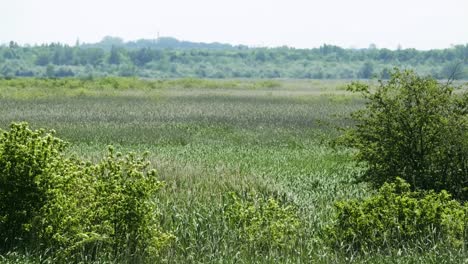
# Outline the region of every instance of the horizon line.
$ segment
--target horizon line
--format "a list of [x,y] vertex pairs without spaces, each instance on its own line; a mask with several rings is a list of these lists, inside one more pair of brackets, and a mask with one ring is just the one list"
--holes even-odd
[[101,43],[107,38],[120,39],[124,45],[129,43],[143,40],[156,41],[160,39],[174,39],[180,42],[187,42],[197,44],[213,44],[228,45],[234,48],[239,47],[246,47],[250,49],[271,49],[286,48],[302,50],[307,50],[320,48],[326,45],[337,47],[347,50],[371,50],[373,49],[380,50],[384,49],[393,51],[402,50],[414,50],[421,51],[442,50],[454,48],[458,46],[463,46],[468,45],[468,43],[462,43],[452,44],[448,47],[442,48],[437,48],[421,49],[410,47],[404,47],[401,43],[395,48],[380,48],[377,44],[370,42],[368,47],[354,47],[352,44],[348,47],[324,42],[320,46],[308,47],[304,48],[287,45],[271,45],[271,46],[259,44],[258,45],[238,44],[216,41],[196,41],[181,39],[170,36],[159,36],[156,38],[140,38],[131,40],[127,40],[118,36],[104,35],[99,41],[91,42],[81,42],[79,36],[76,40],[74,45],[66,42],[54,41],[47,42],[23,43],[12,40],[4,42],[0,42],[0,46],[8,46],[12,41],[22,47],[35,47],[53,44],[59,44],[71,46],[93,45]]

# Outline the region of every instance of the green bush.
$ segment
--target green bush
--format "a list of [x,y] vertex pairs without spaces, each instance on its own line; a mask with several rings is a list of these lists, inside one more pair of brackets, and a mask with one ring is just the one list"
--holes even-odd
[[277,200],[271,197],[267,199],[252,195],[248,195],[243,198],[234,193],[230,193],[227,197],[226,201],[225,216],[230,227],[237,232],[239,239],[258,249],[267,249],[271,248],[288,249],[294,248],[300,232],[301,222],[293,206],[281,205]]
[[447,190],[456,198],[462,200],[468,200],[468,96],[453,93],[454,89],[448,85],[444,85],[429,77],[425,78],[417,76],[414,72],[394,70],[389,81],[380,81],[380,85],[375,89],[361,83],[354,83],[349,86],[350,90],[361,92],[367,100],[366,107],[352,115],[357,125],[348,131],[346,137],[348,145],[358,149],[357,159],[365,164],[367,168],[363,178],[380,187],[384,182],[391,182],[397,177],[401,177],[410,183],[412,188],[438,191]]
[[0,243],[0,250],[24,246],[24,244],[33,239],[34,235],[31,231],[32,223],[38,211],[48,202],[47,199],[46,191],[43,187],[44,181],[49,177],[49,173],[62,158],[61,152],[64,150],[66,143],[52,136],[53,132],[47,133],[43,130],[31,131],[24,122],[20,124],[12,124],[9,132],[1,132],[0,139],[0,232],[1,236]]
[[468,244],[468,203],[464,206],[454,199],[445,191],[438,193],[433,191],[423,192],[415,192],[410,190],[410,185],[401,178],[397,178],[395,183],[385,183],[379,190],[377,194],[365,199],[344,201],[336,203],[337,219],[328,231],[333,246],[348,253],[360,252],[364,253],[372,250],[381,251],[390,249],[419,248],[423,250],[435,246],[439,243],[446,246],[462,249]]
[[1,236],[6,238],[1,246],[4,251],[13,250],[19,246],[28,251],[37,250],[54,261],[73,262],[107,259],[125,262],[141,262],[157,255],[159,250],[171,240],[172,236],[161,231],[157,223],[155,195],[162,184],[157,178],[156,171],[148,169],[149,163],[145,156],[139,158],[132,154],[125,156],[114,154],[111,147],[107,157],[97,164],[93,164],[74,158],[65,158],[62,153],[66,143],[41,130],[31,131],[26,124],[11,124],[11,130],[2,134],[0,146],[0,167],[2,171],[0,184],[1,208],[0,228]]
[[122,257],[134,259],[134,256],[140,257],[155,255],[161,247],[165,245],[173,236],[160,231],[156,220],[157,205],[155,201],[155,194],[164,183],[157,180],[156,170],[148,170],[150,164],[147,160],[147,152],[143,157],[139,158],[132,153],[126,156],[122,156],[118,152],[115,156],[111,147],[108,157],[96,165],[90,168],[92,179],[98,179],[94,185],[97,194],[94,215],[96,223],[106,223],[109,231],[106,235],[109,237],[109,249],[118,256],[124,253]]

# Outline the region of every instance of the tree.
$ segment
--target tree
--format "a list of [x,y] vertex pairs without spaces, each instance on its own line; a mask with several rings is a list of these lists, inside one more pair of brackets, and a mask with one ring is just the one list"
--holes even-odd
[[390,79],[391,72],[392,71],[387,68],[385,68],[381,71],[380,78],[385,80]]
[[55,71],[53,75],[55,77],[73,77],[75,75],[73,71],[71,69],[67,68],[62,68],[62,67]]
[[146,48],[144,48],[137,50],[137,51],[130,54],[133,62],[136,66],[144,66],[144,65],[152,60],[152,52],[150,49]]
[[53,65],[49,64],[46,68],[46,72],[45,75],[50,78],[56,77],[55,76],[55,67]]
[[123,39],[119,37],[105,36],[99,43],[102,48],[108,49],[112,47],[113,46],[122,46],[124,43]]
[[461,95],[454,94],[451,86],[447,84],[442,84],[431,78],[417,76],[414,72],[393,70],[389,82],[381,82],[374,92],[368,86],[361,83],[353,83],[348,88],[353,91],[362,92],[367,102],[364,109],[353,114],[356,125],[346,133],[345,142],[358,150],[357,160],[364,163],[367,167],[362,179],[369,181],[378,186],[400,177],[409,182],[414,189],[432,189],[438,191],[447,190],[457,199],[468,200],[468,93]]
[[7,78],[10,78],[14,76],[15,68],[12,64],[8,63],[10,64],[4,64],[0,69],[0,75]]
[[368,49],[373,50],[377,50],[377,45],[375,43],[371,43],[368,48]]
[[372,63],[368,61],[369,62],[365,62],[361,68],[358,74],[359,78],[365,79],[369,79],[371,78],[373,74],[374,68]]
[[451,80],[451,79],[456,80],[460,79],[463,77],[464,73],[464,66],[462,62],[461,61],[459,62],[453,62],[446,65],[442,68],[441,75],[444,78]]
[[6,50],[5,50],[3,54],[3,58],[6,59],[17,59],[17,56],[14,50],[15,49],[10,48]]
[[9,43],[9,47],[10,49],[14,49],[19,48],[19,45],[14,41],[10,41]]
[[35,64],[39,66],[45,66],[49,64],[50,63],[49,56],[47,53],[42,53],[38,55],[35,61]]
[[52,56],[52,63],[56,65],[62,65],[63,59],[63,49],[59,44],[54,50],[54,52]]
[[263,50],[259,50],[259,51],[255,53],[255,60],[257,61],[264,62],[266,60],[266,56],[264,51]]
[[113,45],[112,45],[109,58],[108,61],[109,64],[120,64],[120,56],[119,52],[115,46]]
[[103,63],[103,61],[105,54],[104,50],[96,48],[89,48],[91,49],[86,49],[86,57],[87,63],[93,65],[93,66],[97,66]]

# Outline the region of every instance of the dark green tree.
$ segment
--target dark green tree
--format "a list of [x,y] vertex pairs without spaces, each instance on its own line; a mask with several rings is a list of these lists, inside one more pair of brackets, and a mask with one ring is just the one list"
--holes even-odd
[[19,45],[14,41],[10,41],[9,43],[9,47],[10,49],[14,49],[19,48]]
[[372,78],[372,76],[374,72],[374,67],[372,63],[368,61],[364,63],[360,70],[358,74],[358,77],[362,79],[368,79]]
[[444,78],[447,79],[454,80],[458,80],[463,78],[465,73],[464,72],[463,62],[459,61],[457,62],[453,62],[449,63],[443,67],[440,75]]
[[35,64],[39,66],[45,66],[49,64],[50,62],[49,55],[46,53],[42,53],[38,55],[35,61]]
[[75,75],[73,71],[71,69],[67,68],[60,67],[57,71],[54,72],[53,76],[56,77],[73,77]]
[[140,66],[144,66],[144,65],[152,60],[152,52],[150,49],[146,48],[144,48],[137,50],[137,51],[130,54],[132,61],[135,65]]
[[385,80],[390,79],[391,74],[391,70],[387,69],[389,68],[384,68],[381,73],[380,76],[380,78]]
[[50,78],[55,77],[55,68],[54,66],[49,64],[46,68],[46,70],[45,75]]
[[118,50],[113,44],[110,51],[110,53],[108,61],[109,64],[113,64],[117,65],[120,64],[120,55]]
[[367,101],[365,109],[352,114],[357,125],[347,132],[346,137],[348,145],[358,150],[357,160],[365,164],[366,168],[363,178],[379,186],[386,182],[391,182],[397,177],[401,177],[410,183],[414,189],[432,189],[437,191],[446,190],[453,194],[456,199],[468,200],[468,94],[461,95],[455,94],[451,86],[440,83],[436,80],[429,77],[421,77],[410,71],[404,71],[394,70],[391,75],[391,79],[387,82],[380,81],[380,85],[374,90],[361,83],[354,83],[348,87],[351,91],[361,91]]

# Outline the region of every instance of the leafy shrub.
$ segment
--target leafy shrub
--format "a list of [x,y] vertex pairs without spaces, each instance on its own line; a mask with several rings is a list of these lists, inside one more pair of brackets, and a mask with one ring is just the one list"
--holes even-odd
[[61,153],[65,147],[65,142],[52,136],[53,132],[47,133],[43,130],[31,131],[25,123],[11,125],[10,132],[2,132],[0,136],[0,233],[2,238],[0,240],[0,250],[21,246],[32,238],[31,226],[34,218],[39,210],[47,203],[47,198],[46,191],[42,187],[43,182],[48,176],[49,171],[62,159]]
[[359,252],[367,252],[371,250],[382,250],[396,248],[402,249],[408,246],[416,246],[422,249],[426,249],[440,242],[444,243],[451,247],[462,248],[468,241],[468,205],[463,206],[457,200],[452,200],[450,195],[445,191],[438,193],[433,191],[425,192],[415,192],[410,190],[410,185],[401,178],[397,178],[395,183],[385,183],[379,190],[377,194],[366,199],[344,201],[336,203],[337,213],[337,219],[333,226],[328,229],[333,246],[348,253]]
[[114,154],[111,147],[107,157],[97,164],[93,164],[74,158],[65,158],[61,153],[65,146],[64,142],[41,130],[31,131],[25,123],[11,125],[11,130],[2,134],[0,149],[0,167],[2,171],[0,186],[1,205],[0,231],[5,240],[1,246],[3,250],[8,250],[17,244],[11,242],[22,241],[25,249],[40,250],[56,261],[86,261],[105,258],[127,262],[139,262],[156,255],[161,248],[171,240],[171,235],[160,231],[155,217],[156,205],[154,198],[155,194],[162,184],[157,178],[156,171],[150,170],[146,156],[139,158],[132,154],[125,156]]
[[132,262],[139,261],[147,257],[155,256],[161,248],[171,240],[172,236],[160,231],[155,218],[156,206],[154,199],[155,192],[163,185],[156,177],[156,171],[147,169],[149,164],[145,157],[136,158],[134,154],[123,156],[118,152],[115,156],[111,147],[108,156],[97,164],[84,163],[76,160],[69,160],[64,167],[65,176],[53,175],[52,183],[48,188],[50,202],[43,207],[41,217],[41,236],[45,242],[49,243],[49,247],[60,249],[57,255],[61,260],[82,255],[88,257],[105,255],[109,258]]
[[126,253],[122,256],[134,258],[134,256],[148,256],[153,255],[173,237],[169,234],[164,233],[159,230],[155,217],[156,210],[155,195],[163,183],[157,180],[156,170],[148,170],[150,164],[147,160],[147,153],[139,159],[132,153],[126,156],[122,156],[118,152],[115,156],[111,147],[107,158],[89,169],[93,179],[97,179],[95,189],[97,193],[95,211],[93,216],[98,223],[106,223],[109,231],[106,235],[108,236],[110,249],[117,254]]
[[457,199],[468,200],[468,96],[454,94],[451,86],[441,84],[432,78],[421,78],[411,71],[404,71],[394,70],[391,75],[391,79],[387,82],[380,81],[380,85],[374,91],[362,83],[354,83],[349,86],[350,90],[362,92],[367,101],[365,109],[354,113],[353,117],[357,124],[355,128],[348,131],[346,141],[350,146],[359,149],[357,160],[363,162],[368,166],[363,178],[378,186],[391,181],[397,177],[401,177],[410,183],[414,189],[423,189],[440,191],[446,189]]
[[293,248],[300,232],[301,222],[293,206],[281,205],[275,198],[270,198],[266,199],[251,195],[247,195],[244,199],[233,193],[228,194],[225,212],[225,216],[231,228],[235,229],[240,239],[258,248],[264,249],[273,248],[289,249]]

